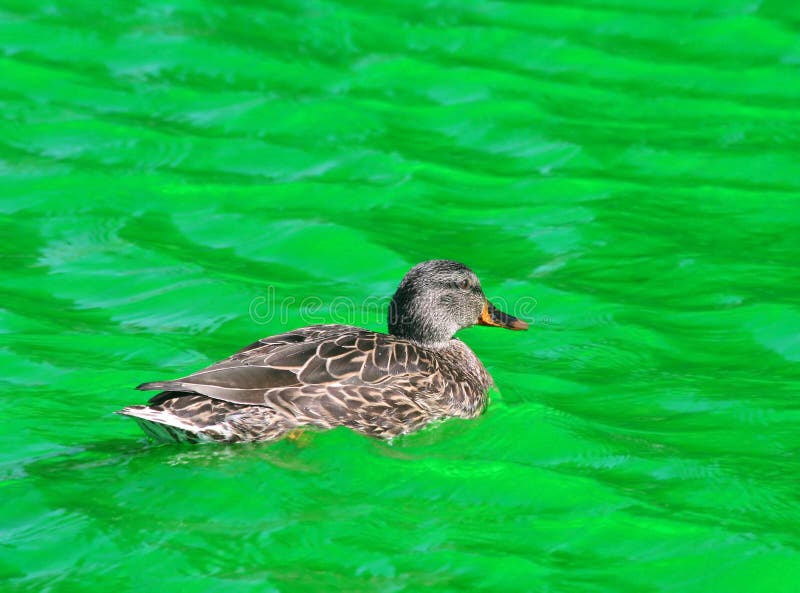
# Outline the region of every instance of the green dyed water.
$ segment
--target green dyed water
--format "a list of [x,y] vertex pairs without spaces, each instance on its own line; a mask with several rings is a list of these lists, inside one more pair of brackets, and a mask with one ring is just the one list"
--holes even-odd
[[[0,8],[1,291],[0,588],[4,591],[304,591],[793,592],[800,589],[800,405],[800,310],[798,261],[800,221],[800,16],[795,3],[765,0],[514,2],[218,2],[56,3],[4,0]],[[332,302],[389,297],[407,268],[423,259],[460,259],[477,270],[488,295],[513,304],[535,298],[527,334],[474,327],[461,334],[488,366],[501,390],[480,420],[449,422],[387,445],[340,429],[298,444],[181,447],[150,445],[133,422],[111,412],[147,398],[132,386],[193,371],[259,338],[309,322],[343,320]],[[382,330],[385,323],[372,308],[354,322]],[[268,315],[262,305],[271,299],[281,314]]]

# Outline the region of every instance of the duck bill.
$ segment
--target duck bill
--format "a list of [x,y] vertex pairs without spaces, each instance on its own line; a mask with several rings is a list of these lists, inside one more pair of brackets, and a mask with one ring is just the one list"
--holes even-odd
[[528,323],[505,313],[495,307],[487,301],[476,324],[480,325],[500,327],[513,330],[527,330],[529,327]]

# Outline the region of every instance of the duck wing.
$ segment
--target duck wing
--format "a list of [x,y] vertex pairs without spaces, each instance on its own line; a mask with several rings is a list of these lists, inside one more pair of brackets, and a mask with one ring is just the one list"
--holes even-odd
[[436,360],[424,355],[424,351],[403,340],[387,335],[349,326],[325,325],[309,327],[259,340],[226,359],[180,379],[145,383],[136,388],[142,390],[163,390],[148,402],[156,405],[172,398],[191,393],[236,404],[276,406],[281,408],[301,406],[308,409],[326,405],[319,401],[327,396],[341,401],[343,394],[362,395],[375,400],[388,387],[387,383],[396,383],[401,392],[421,387],[420,383],[436,371]]

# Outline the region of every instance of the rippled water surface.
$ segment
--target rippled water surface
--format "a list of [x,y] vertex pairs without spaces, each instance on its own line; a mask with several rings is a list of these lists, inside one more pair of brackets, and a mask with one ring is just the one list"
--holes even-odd
[[[794,592],[800,590],[800,271],[800,12],[790,0],[503,2],[132,2],[42,2],[0,1],[0,191],[2,416],[0,436],[0,586],[3,591],[281,591]],[[443,256],[475,268],[488,294],[514,305],[535,298],[527,334],[474,327],[460,334],[491,370],[500,389],[487,413],[475,421],[451,421],[387,445],[340,429],[302,441],[253,446],[155,446],[114,409],[146,399],[133,385],[198,369],[261,337],[316,320],[342,320],[336,297],[385,299],[414,262]],[[351,321],[382,330],[385,322],[365,308]]]

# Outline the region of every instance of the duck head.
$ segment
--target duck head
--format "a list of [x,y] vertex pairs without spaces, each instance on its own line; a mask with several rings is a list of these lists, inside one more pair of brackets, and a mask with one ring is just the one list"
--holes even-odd
[[487,299],[474,272],[461,263],[448,260],[429,260],[414,266],[403,278],[390,304],[388,325],[389,333],[428,347],[440,347],[445,345],[458,330],[477,324],[520,330],[528,330],[528,324],[495,308]]

